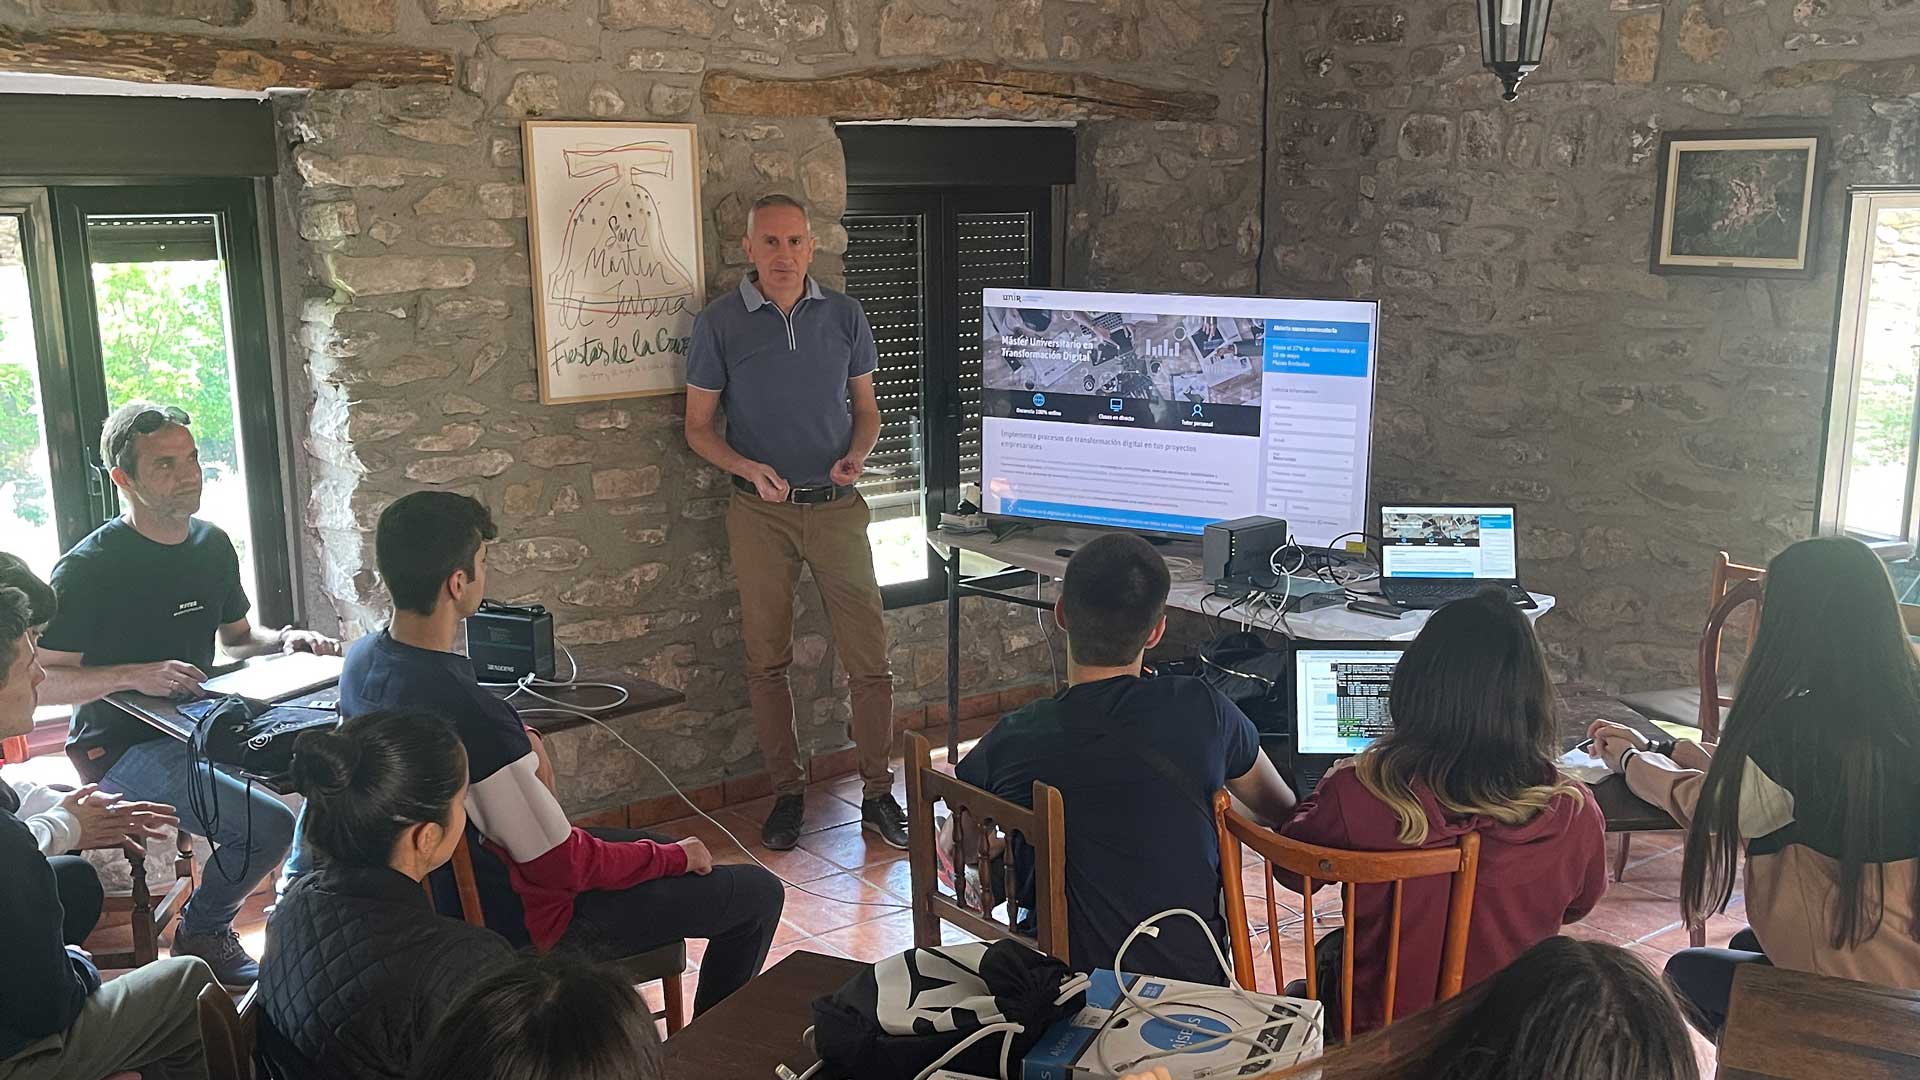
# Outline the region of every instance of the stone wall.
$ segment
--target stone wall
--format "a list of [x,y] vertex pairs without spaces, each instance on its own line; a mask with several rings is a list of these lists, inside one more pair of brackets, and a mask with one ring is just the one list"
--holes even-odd
[[[623,732],[685,785],[752,794],[760,760],[748,719],[738,615],[721,519],[730,486],[683,447],[680,397],[546,408],[537,402],[520,122],[530,117],[677,121],[700,125],[706,271],[713,294],[738,282],[746,205],[767,189],[785,189],[809,199],[822,240],[817,275],[838,284],[846,171],[829,96],[804,85],[779,96],[797,116],[728,112],[742,82],[879,73],[900,93],[900,115],[1081,120],[1081,180],[1069,196],[1067,283],[1081,287],[1250,290],[1258,247],[1258,0],[126,0],[0,0],[0,21],[31,30],[85,28],[182,33],[284,46],[326,41],[445,51],[459,71],[453,85],[357,88],[277,95],[286,164],[278,183],[280,272],[288,333],[298,491],[305,492],[305,604],[312,620],[356,636],[385,621],[369,533],[380,509],[405,491],[434,486],[482,497],[502,526],[488,593],[502,599],[537,599],[555,608],[559,637],[588,666],[619,667],[687,692],[688,706],[629,723]],[[1049,679],[1047,647],[1028,610],[970,600],[965,606],[964,714],[993,712]],[[802,586],[794,679],[804,743],[824,751],[846,744],[844,691],[815,594]],[[945,610],[933,605],[890,613],[898,707],[908,725],[945,718]],[[553,747],[570,808],[587,812],[665,789],[601,732],[579,732]]]
[[[1623,0],[1557,5],[1547,63],[1508,105],[1478,63],[1471,2],[1273,4],[1267,217],[1258,219],[1262,71],[1257,0],[94,0],[0,0],[0,23],[32,29],[100,28],[444,50],[458,66],[454,85],[283,95],[280,266],[292,369],[309,611],[358,633],[383,619],[367,530],[387,500],[424,485],[482,496],[502,520],[494,595],[545,599],[584,663],[628,669],[688,691],[688,707],[631,725],[628,735],[689,783],[749,775],[759,766],[745,715],[737,621],[719,516],[727,487],[681,446],[677,398],[549,408],[536,403],[519,121],[527,117],[665,119],[701,125],[707,270],[715,292],[737,281],[744,205],[766,188],[798,190],[819,207],[822,278],[837,281],[846,168],[830,123],[841,98],[803,85],[779,96],[796,116],[727,111],[744,82],[881,75],[902,115],[1080,119],[1080,181],[1068,196],[1066,283],[1083,288],[1247,292],[1263,250],[1267,293],[1380,298],[1384,302],[1376,490],[1384,497],[1510,498],[1522,504],[1524,574],[1565,606],[1541,623],[1561,672],[1627,688],[1688,679],[1706,566],[1714,549],[1762,560],[1811,526],[1844,186],[1920,180],[1920,5],[1907,0]],[[1658,276],[1646,271],[1657,152],[1662,131],[1811,123],[1832,131],[1815,277],[1809,280]],[[1046,648],[1028,612],[967,604],[966,711],[991,712],[1046,671]],[[803,588],[796,685],[808,741],[824,749],[843,743],[844,706],[816,600]],[[890,614],[900,707],[910,722],[942,699],[944,614],[936,605]],[[595,734],[556,747],[575,807],[589,810],[659,786]],[[1147,90],[1128,101],[1204,96],[1211,111],[1142,112],[1087,90],[1104,79]]]
[[[1267,292],[1380,298],[1383,303],[1375,491],[1380,498],[1512,499],[1521,506],[1523,575],[1533,588],[1558,594],[1564,609],[1540,623],[1560,672],[1627,689],[1691,681],[1710,558],[1723,547],[1741,561],[1763,560],[1812,529],[1846,185],[1920,180],[1920,4],[1899,0],[1617,0],[1555,6],[1546,63],[1503,105],[1496,79],[1480,70],[1473,3],[1280,4],[1275,8]],[[1815,275],[1809,280],[1652,275],[1647,268],[1662,131],[1818,124],[1831,131]]]

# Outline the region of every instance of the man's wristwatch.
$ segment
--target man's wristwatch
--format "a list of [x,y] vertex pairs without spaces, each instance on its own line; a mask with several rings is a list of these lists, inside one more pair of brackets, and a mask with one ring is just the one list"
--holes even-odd
[[1669,737],[1663,740],[1649,740],[1648,745],[1645,752],[1671,757],[1677,747],[1677,739]]

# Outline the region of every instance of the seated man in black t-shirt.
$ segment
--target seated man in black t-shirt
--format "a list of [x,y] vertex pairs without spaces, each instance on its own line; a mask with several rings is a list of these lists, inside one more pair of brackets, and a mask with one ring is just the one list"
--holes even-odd
[[[487,543],[497,536],[488,509],[471,497],[429,490],[403,496],[382,513],[376,531],[376,559],[395,608],[389,629],[363,637],[349,650],[340,685],[340,710],[347,718],[386,708],[430,709],[452,723],[466,750],[470,779],[466,802],[470,848],[486,924],[517,946],[598,962],[622,959],[684,938],[707,938],[694,1005],[697,1016],[757,975],[778,927],[785,896],[780,880],[759,866],[716,865],[700,839],[673,841],[625,828],[584,830],[570,824],[516,710],[478,683],[470,660],[456,651],[465,617],[477,610],[486,589]],[[450,873],[444,866],[433,878],[441,912],[458,911]]]
[[221,528],[193,516],[200,507],[204,479],[188,415],[176,408],[135,401],[111,413],[103,428],[101,452],[128,512],[96,529],[68,552],[51,574],[58,610],[41,638],[40,655],[48,676],[40,698],[46,704],[75,704],[66,751],[84,780],[123,797],[177,806],[185,830],[209,838],[216,852],[181,917],[171,953],[205,958],[223,986],[250,986],[257,978],[258,964],[244,951],[230,924],[249,895],[280,863],[292,842],[294,815],[273,796],[214,769],[195,775],[187,744],[168,737],[102,698],[121,690],[183,699],[200,697],[216,638],[233,659],[296,650],[338,653],[337,641],[309,631],[252,627],[235,547]]
[[[1170,581],[1165,562],[1144,540],[1129,534],[1109,534],[1081,547],[1067,565],[1055,617],[1068,636],[1068,689],[1006,716],[955,768],[959,779],[1027,807],[1036,779],[1060,790],[1064,802],[1070,962],[1077,971],[1112,966],[1121,942],[1141,921],[1168,909],[1187,908],[1204,917],[1224,949],[1219,848],[1211,808],[1212,793],[1224,786],[1261,821],[1284,821],[1296,798],[1260,749],[1255,726],[1232,702],[1198,678],[1141,678],[1143,653],[1161,640]],[[1127,953],[1126,970],[1197,982],[1224,983],[1225,976],[1198,926],[1185,919],[1162,922],[1159,937],[1139,937]]]

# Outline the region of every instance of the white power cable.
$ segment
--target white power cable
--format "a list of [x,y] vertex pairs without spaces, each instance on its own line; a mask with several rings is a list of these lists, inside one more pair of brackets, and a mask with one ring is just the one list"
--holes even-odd
[[[579,682],[579,665],[568,647],[562,644],[559,649],[569,662],[569,674],[565,680],[544,680],[532,671],[511,683],[481,683],[485,688],[514,688],[501,700],[508,700],[522,693],[547,701],[562,708],[582,713],[603,713],[617,709],[629,700],[630,694],[626,689],[616,684],[600,682]],[[533,686],[563,689],[589,688],[611,690],[619,696],[613,701],[603,705],[585,706],[557,700],[532,690]]]
[[[1279,602],[1275,605],[1272,590],[1268,590],[1264,597],[1265,604],[1274,614],[1274,622],[1277,628],[1291,638],[1291,633],[1286,623],[1287,606],[1291,603],[1292,576],[1303,569],[1307,560],[1307,554],[1290,535],[1287,544],[1275,549],[1270,556],[1269,565],[1270,571],[1280,581],[1282,592]],[[1282,566],[1281,555],[1290,551],[1295,555],[1290,566]]]
[[[919,1074],[915,1080],[925,1080],[970,1046],[994,1033],[1005,1032],[999,1066],[1000,1080],[1010,1080],[1011,1052],[1015,1036],[1027,1030],[1024,1025],[1014,1022],[1001,1022],[983,1027],[962,1040]],[[1074,996],[1085,992],[1092,982],[1088,974],[1075,974],[1062,982],[1054,1002],[1056,1007],[1064,1004]],[[796,1074],[784,1064],[775,1067],[776,1080],[811,1080],[826,1064],[822,1059],[802,1073]],[[814,1027],[810,1026],[802,1034],[802,1040],[812,1049]]]
[[916,1076],[915,1080],[926,1080],[966,1049],[992,1035],[1001,1033],[1003,1040],[999,1070],[1000,1080],[1009,1080],[1008,1075],[1011,1048],[1015,1037],[1026,1030],[1024,1025],[1014,1022],[1004,1022],[984,1026],[963,1039]]
[[1167,555],[1163,557],[1168,566],[1171,577],[1179,581],[1200,580],[1203,570],[1202,565],[1188,556]]
[[[1047,609],[1036,607],[1035,612],[1037,626],[1041,633],[1046,644],[1049,656],[1051,679],[1050,690],[1058,693],[1061,683],[1058,660],[1051,630],[1046,624]],[[1043,600],[1043,591],[1044,577],[1035,574],[1035,601]]]
[[[754,862],[786,886],[815,897],[853,906],[867,906],[897,910],[911,910],[910,904],[853,900],[826,895],[785,878],[762,861],[732,832],[702,809],[682,791],[667,772],[598,715],[618,708],[628,700],[629,694],[624,688],[608,683],[577,682],[579,668],[570,651],[561,646],[571,668],[570,678],[565,681],[542,680],[530,674],[512,684],[482,684],[496,686],[512,686],[516,689],[503,700],[522,693],[552,704],[521,710],[521,715],[540,714],[558,714],[574,716],[599,726],[658,773],[676,795],[701,818],[714,826]],[[610,705],[578,706],[554,698],[532,689],[535,684],[549,688],[602,688],[616,690],[621,696]]]
[[[1017,1035],[1024,1033],[1025,1026],[1016,1022],[1002,1022],[984,1026],[958,1043],[920,1073],[914,1080],[926,1080],[959,1055],[964,1050],[994,1033],[1005,1032],[999,1064],[999,1080],[1011,1080],[1011,1050]],[[1054,1002],[1056,1007],[1065,1003],[1076,995],[1085,992],[1092,982],[1088,974],[1076,974],[1062,982]]]
[[[815,897],[853,906],[867,906],[897,910],[911,910],[911,904],[850,900],[818,892],[785,878],[762,861],[726,827],[697,806],[656,762],[639,750],[615,729],[598,717],[583,713],[575,713],[609,733],[626,748],[644,761],[658,773],[678,797],[700,817],[717,828],[751,860],[788,887]],[[534,709],[527,712],[546,711],[573,711],[569,709]]]

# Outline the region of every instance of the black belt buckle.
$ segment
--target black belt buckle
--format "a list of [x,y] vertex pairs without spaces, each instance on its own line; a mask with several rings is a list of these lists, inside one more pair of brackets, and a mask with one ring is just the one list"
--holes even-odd
[[788,501],[797,505],[815,505],[829,503],[838,498],[840,494],[838,487],[833,484],[809,487],[794,487],[789,489]]
[[[829,503],[852,494],[854,489],[833,484],[801,487],[790,487],[785,502],[797,505],[817,505]],[[758,498],[758,489],[752,482],[736,476],[733,480],[734,486],[742,492]]]

